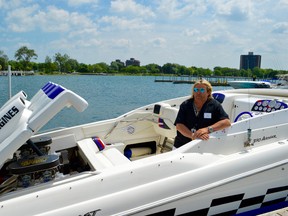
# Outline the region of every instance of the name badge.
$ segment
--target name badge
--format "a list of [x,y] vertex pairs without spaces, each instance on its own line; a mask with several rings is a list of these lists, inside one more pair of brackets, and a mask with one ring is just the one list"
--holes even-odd
[[207,119],[211,119],[212,118],[212,114],[210,113],[204,113],[204,118]]

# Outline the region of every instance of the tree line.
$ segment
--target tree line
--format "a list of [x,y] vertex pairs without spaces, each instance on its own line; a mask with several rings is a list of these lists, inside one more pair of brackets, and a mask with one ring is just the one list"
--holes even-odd
[[92,64],[79,63],[76,59],[71,58],[66,54],[56,53],[52,58],[46,55],[45,62],[41,63],[32,62],[38,58],[38,56],[34,50],[22,45],[16,52],[14,56],[15,60],[9,60],[8,56],[4,52],[0,50],[0,70],[7,70],[9,64],[12,71],[33,71],[40,74],[53,74],[58,73],[69,74],[73,73],[86,74],[115,74],[138,75],[158,75],[181,76],[222,76],[245,77],[270,78],[276,78],[276,75],[288,73],[288,72],[283,70],[263,69],[255,67],[256,68],[245,70],[241,70],[233,68],[223,67],[216,67],[212,70],[208,68],[195,67],[195,66],[188,67],[174,63],[167,63],[162,66],[153,63],[143,66],[135,66],[131,65],[127,66],[122,62],[118,61],[112,61],[109,65],[103,62]]

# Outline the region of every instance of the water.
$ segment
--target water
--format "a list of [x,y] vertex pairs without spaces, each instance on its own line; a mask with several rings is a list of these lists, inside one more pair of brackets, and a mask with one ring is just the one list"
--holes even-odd
[[[85,99],[89,104],[88,108],[83,112],[79,113],[73,108],[65,108],[43,127],[42,130],[51,129],[57,127],[67,127],[92,122],[116,117],[129,111],[136,108],[159,101],[187,95],[190,95],[192,86],[189,84],[173,84],[169,82],[154,82],[155,77],[143,76],[96,76],[90,75],[84,76],[32,76],[12,77],[12,96],[22,90],[28,95],[28,99],[31,99],[37,91],[49,81],[59,84],[73,91]],[[0,107],[8,100],[8,78],[0,75]],[[214,90],[220,89],[225,87],[214,87]]]

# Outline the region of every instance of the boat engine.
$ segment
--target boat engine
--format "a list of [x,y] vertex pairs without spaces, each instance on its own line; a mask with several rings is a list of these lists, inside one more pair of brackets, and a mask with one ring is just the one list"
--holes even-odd
[[50,148],[49,144],[53,143],[51,137],[41,137],[29,140],[14,154],[14,158],[6,164],[6,169],[8,173],[8,177],[6,181],[2,183],[3,187],[4,187],[6,183],[6,191],[9,185],[9,188],[13,189],[12,185],[19,187],[25,188],[34,185],[50,181],[54,179],[56,174],[58,171],[58,167],[60,164],[59,155],[55,154],[48,154]]

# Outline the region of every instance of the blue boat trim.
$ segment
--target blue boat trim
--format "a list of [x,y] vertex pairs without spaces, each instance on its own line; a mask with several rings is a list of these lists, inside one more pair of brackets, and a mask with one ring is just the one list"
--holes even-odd
[[41,89],[45,92],[46,89],[49,88],[50,84],[51,86],[52,84],[53,83],[49,82],[45,84]]
[[225,98],[225,95],[221,93],[213,93],[212,95],[214,99],[218,101],[218,102],[222,104]]
[[59,86],[55,86],[52,90],[45,94],[49,97],[49,98],[53,100],[55,98],[62,92],[65,90],[63,87]]

